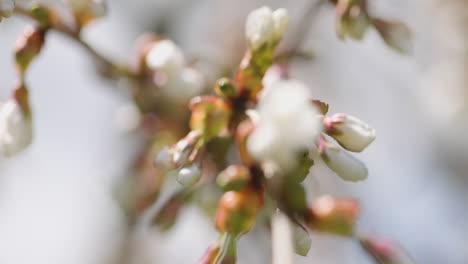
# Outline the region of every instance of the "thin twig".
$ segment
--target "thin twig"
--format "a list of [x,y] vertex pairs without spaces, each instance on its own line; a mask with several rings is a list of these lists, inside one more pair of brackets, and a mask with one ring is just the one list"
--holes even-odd
[[[102,55],[98,52],[91,46],[81,38],[79,30],[74,30],[64,24],[60,22],[51,24],[49,28],[64,35],[75,41],[77,43],[82,47],[104,67],[109,70],[114,74],[119,76],[123,76],[129,78],[134,79],[138,78],[138,74],[137,74],[132,71],[127,67],[123,65],[120,65],[111,61]],[[36,22],[40,22],[30,11],[22,7],[15,7],[14,13],[24,16],[36,21]]]

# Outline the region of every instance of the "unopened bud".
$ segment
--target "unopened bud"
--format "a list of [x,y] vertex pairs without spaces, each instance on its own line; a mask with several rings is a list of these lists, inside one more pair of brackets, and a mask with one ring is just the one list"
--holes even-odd
[[347,150],[355,152],[361,152],[369,145],[373,142],[376,136],[376,131],[363,121],[353,116],[348,115],[344,114],[336,114],[330,117],[324,117],[324,125],[327,130],[326,132],[336,140],[341,146]]
[[16,90],[13,98],[0,105],[0,153],[2,153],[8,157],[15,155],[24,150],[32,142],[32,123],[31,116],[27,99],[27,90],[23,87]]
[[170,40],[161,40],[154,43],[153,46],[148,53],[146,57],[146,63],[149,68],[154,71],[160,72],[169,76],[171,76],[180,71],[183,67],[185,63],[184,55],[180,49],[175,43]]
[[21,74],[24,74],[27,69],[32,61],[40,52],[44,44],[45,40],[45,35],[46,31],[43,29],[31,27],[28,27],[26,31],[19,37],[15,44],[15,55],[16,65]]
[[268,7],[264,6],[253,11],[248,15],[246,25],[246,35],[249,45],[254,51],[262,47],[270,45],[275,45],[282,37],[287,27],[289,21],[289,17],[285,9],[280,9],[273,11]]
[[308,225],[313,229],[319,231],[335,233],[336,234],[348,236],[353,234],[355,223],[359,215],[359,204],[354,199],[334,197],[326,195],[327,196],[322,196],[313,201],[312,207],[310,209],[310,219],[308,219]]
[[201,176],[201,172],[199,167],[196,165],[190,165],[192,166],[182,168],[178,171],[177,176],[177,181],[183,186],[191,186],[198,182]]
[[192,98],[188,106],[192,112],[190,122],[190,126],[193,131],[197,131],[201,133],[203,141],[206,142],[217,136],[219,136],[227,132],[232,110],[232,108],[229,102],[215,96],[199,96]]
[[224,193],[220,200],[216,217],[216,226],[219,231],[223,233],[228,233],[236,235],[248,232],[253,227],[258,212],[263,202],[261,196],[253,190],[249,188],[238,191],[231,191]]
[[328,167],[333,171],[341,178],[346,181],[359,181],[367,179],[368,172],[367,168],[362,162],[351,155],[347,152],[341,149],[337,146],[327,142],[319,143],[319,152],[322,158]]
[[232,190],[239,190],[246,186],[249,182],[251,178],[249,169],[244,166],[240,165],[231,165],[219,174],[217,178],[217,184],[222,188],[227,191]]
[[216,94],[228,98],[234,98],[237,94],[237,92],[233,82],[230,79],[226,78],[221,78],[216,82],[215,89]]

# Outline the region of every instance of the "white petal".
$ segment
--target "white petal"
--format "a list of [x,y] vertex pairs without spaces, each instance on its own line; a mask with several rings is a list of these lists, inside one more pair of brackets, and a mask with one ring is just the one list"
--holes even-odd
[[193,97],[200,94],[203,90],[205,83],[204,79],[201,73],[194,69],[186,67],[174,75],[168,80],[167,84],[162,87],[163,94],[172,100],[183,102],[188,100]]
[[329,168],[335,172],[339,177],[346,181],[359,181],[367,179],[368,172],[367,168],[362,162],[351,155],[347,152],[333,145],[328,145],[330,146],[325,147],[322,153],[322,157],[325,162]]
[[257,108],[258,116],[255,129],[248,139],[247,144],[247,148],[250,154],[260,163],[271,162],[284,171],[291,169],[297,164],[298,154],[303,151],[311,147],[314,143],[322,128],[320,120],[317,116],[319,111],[309,102],[310,92],[306,86],[299,82],[282,80],[266,87],[259,100]]
[[157,42],[156,42],[148,54],[146,58],[146,63],[150,69],[156,71],[160,71],[170,76],[180,71],[185,63],[184,57],[182,52],[172,41],[168,40],[162,40]]
[[376,131],[363,121],[353,116],[341,114],[338,114],[330,118],[333,120],[337,120],[336,124],[333,125],[333,128],[337,130],[339,134],[332,134],[331,136],[339,142],[341,146],[350,151],[356,152],[360,152],[364,150],[367,146],[373,142],[376,136]]
[[280,40],[283,36],[286,30],[289,23],[290,18],[287,10],[283,8],[279,8],[273,12],[273,16],[275,31],[275,40]]
[[5,156],[9,157],[19,153],[24,149],[31,143],[32,139],[32,124],[30,119],[26,118],[23,111],[17,103],[13,100],[10,100],[4,104],[0,106],[0,150]]
[[275,27],[271,9],[265,6],[260,8],[253,11],[248,15],[246,25],[246,36],[250,46],[254,50],[267,43],[274,37],[275,33]]

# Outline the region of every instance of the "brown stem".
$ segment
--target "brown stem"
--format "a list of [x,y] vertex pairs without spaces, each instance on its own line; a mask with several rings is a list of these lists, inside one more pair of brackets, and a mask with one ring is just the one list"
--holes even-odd
[[[116,76],[121,76],[126,77],[131,79],[135,79],[139,78],[138,74],[129,69],[127,66],[121,65],[111,61],[102,55],[81,38],[79,29],[73,29],[61,22],[62,21],[57,21],[54,23],[50,23],[49,28],[66,36],[73,40],[86,50],[89,54],[99,62],[103,68],[111,73],[113,77]],[[19,6],[15,8],[14,13],[25,16],[40,23],[39,19],[32,14],[29,10]]]

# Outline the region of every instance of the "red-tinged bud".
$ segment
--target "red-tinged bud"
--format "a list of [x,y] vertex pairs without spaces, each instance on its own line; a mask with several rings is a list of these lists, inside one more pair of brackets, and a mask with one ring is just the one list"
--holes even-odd
[[361,245],[378,263],[387,264],[415,264],[415,262],[404,249],[403,249],[396,243],[388,239],[371,235],[364,235],[359,238]]
[[318,198],[313,202],[312,206],[309,210],[309,216],[307,220],[307,223],[310,228],[314,230],[333,233],[345,236],[353,235],[355,223],[359,215],[360,208],[358,202],[349,198],[344,198],[334,197],[326,195]]
[[217,184],[226,191],[239,190],[245,187],[250,181],[251,177],[249,169],[244,166],[240,165],[231,165],[219,174],[217,178]]
[[362,151],[373,142],[376,136],[376,131],[365,122],[353,116],[339,113],[332,116],[325,116],[323,119],[323,123],[327,134],[334,138],[341,146],[347,150],[354,152],[360,152]]
[[246,119],[239,124],[237,128],[236,135],[236,141],[238,154],[243,164],[249,165],[253,165],[255,163],[252,157],[251,157],[247,148],[247,140],[250,134],[254,131],[255,127],[255,126],[251,119]]
[[46,30],[40,28],[28,27],[24,33],[19,37],[15,44],[15,48],[14,48],[16,64],[18,71],[23,75],[29,66],[32,61],[40,52],[45,42],[45,38]]
[[258,193],[250,188],[247,188],[240,191],[230,191],[225,193],[220,200],[216,217],[216,228],[222,233],[228,233],[236,235],[242,234],[250,231],[254,224],[258,212],[263,204],[263,198],[261,193]]
[[232,111],[231,105],[226,101],[218,97],[212,96],[197,96],[192,99],[189,104],[189,107],[192,112],[190,122],[190,126],[193,131],[197,131],[201,134],[203,143],[205,143],[217,136],[220,136],[227,133]]

